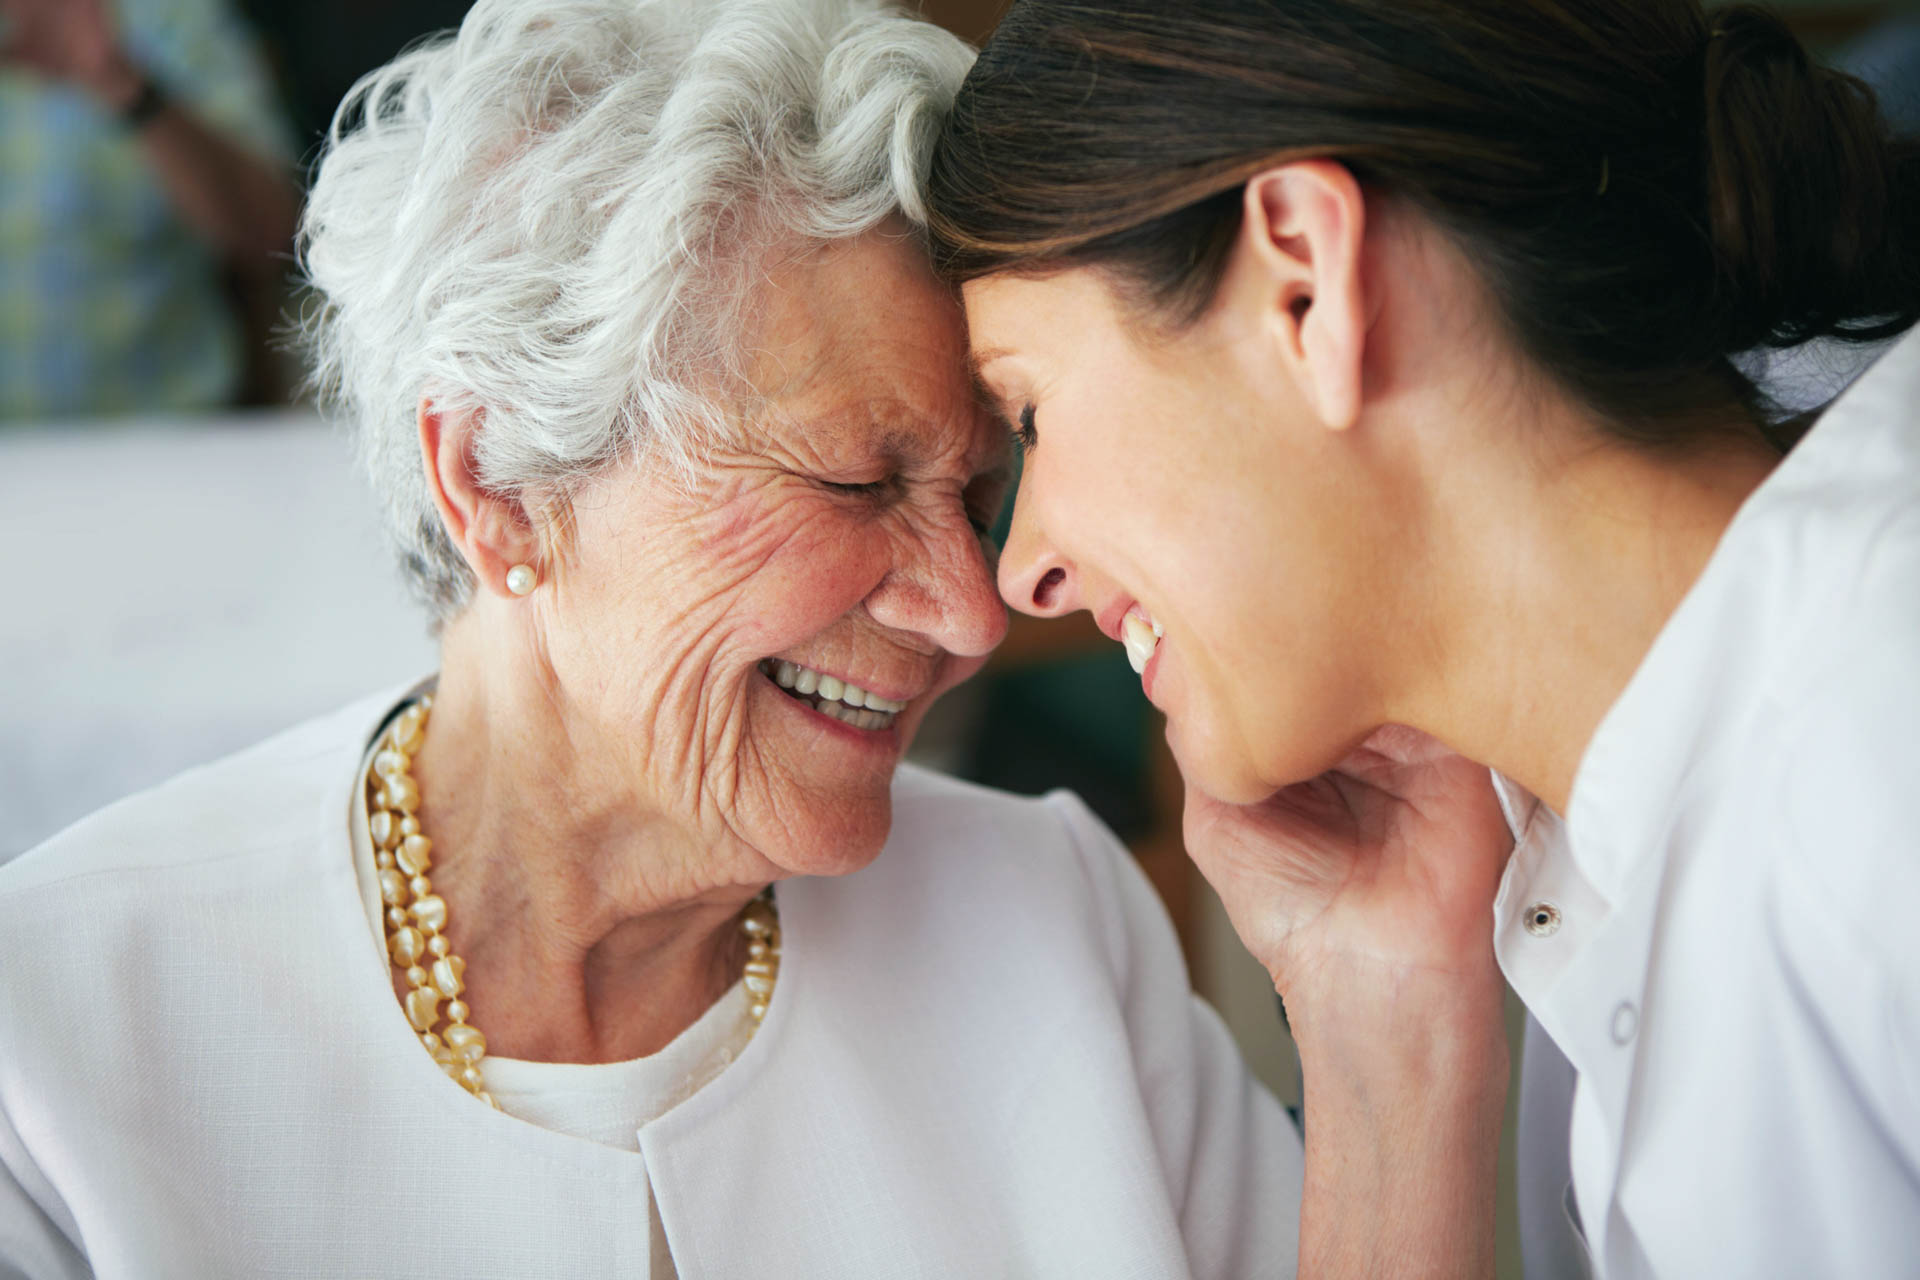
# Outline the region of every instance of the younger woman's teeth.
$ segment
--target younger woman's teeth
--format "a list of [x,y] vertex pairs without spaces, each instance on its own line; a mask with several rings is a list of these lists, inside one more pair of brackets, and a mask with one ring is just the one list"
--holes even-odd
[[1159,623],[1134,612],[1129,612],[1124,617],[1122,627],[1124,644],[1130,665],[1136,674],[1142,674],[1155,653],[1158,642],[1165,632]]

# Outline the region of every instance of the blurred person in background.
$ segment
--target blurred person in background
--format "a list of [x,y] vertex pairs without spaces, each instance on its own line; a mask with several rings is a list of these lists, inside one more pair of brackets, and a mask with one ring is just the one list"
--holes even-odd
[[246,24],[216,0],[0,0],[0,421],[214,409],[235,402],[254,366],[246,324],[289,263],[300,195],[289,164],[291,149],[268,76]]

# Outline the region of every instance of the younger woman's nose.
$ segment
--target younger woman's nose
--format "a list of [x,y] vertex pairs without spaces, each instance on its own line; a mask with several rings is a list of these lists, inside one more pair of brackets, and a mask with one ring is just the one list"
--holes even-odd
[[998,579],[1001,594],[1012,608],[1041,617],[1059,617],[1085,607],[1072,566],[1049,542],[1032,517],[1025,499],[1017,498],[1011,530],[999,562]]

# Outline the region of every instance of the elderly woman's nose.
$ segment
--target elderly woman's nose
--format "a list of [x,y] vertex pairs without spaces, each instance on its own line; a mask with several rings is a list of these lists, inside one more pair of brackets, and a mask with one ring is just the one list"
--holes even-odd
[[945,651],[962,656],[982,656],[992,651],[1005,636],[1008,616],[996,589],[985,546],[964,518],[955,527],[944,528],[915,541],[911,560],[897,567],[867,600],[867,612],[884,626],[918,635]]
[[1023,498],[1017,498],[1010,534],[999,559],[998,587],[1007,604],[1026,613],[1043,617],[1060,617],[1084,606],[1072,566],[1047,539]]

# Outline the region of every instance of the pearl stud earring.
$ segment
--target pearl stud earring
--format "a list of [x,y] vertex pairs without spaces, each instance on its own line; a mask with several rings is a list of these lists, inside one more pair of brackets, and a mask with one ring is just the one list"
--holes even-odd
[[538,578],[534,569],[524,563],[512,567],[506,575],[506,585],[514,595],[523,597],[532,593],[538,584]]

